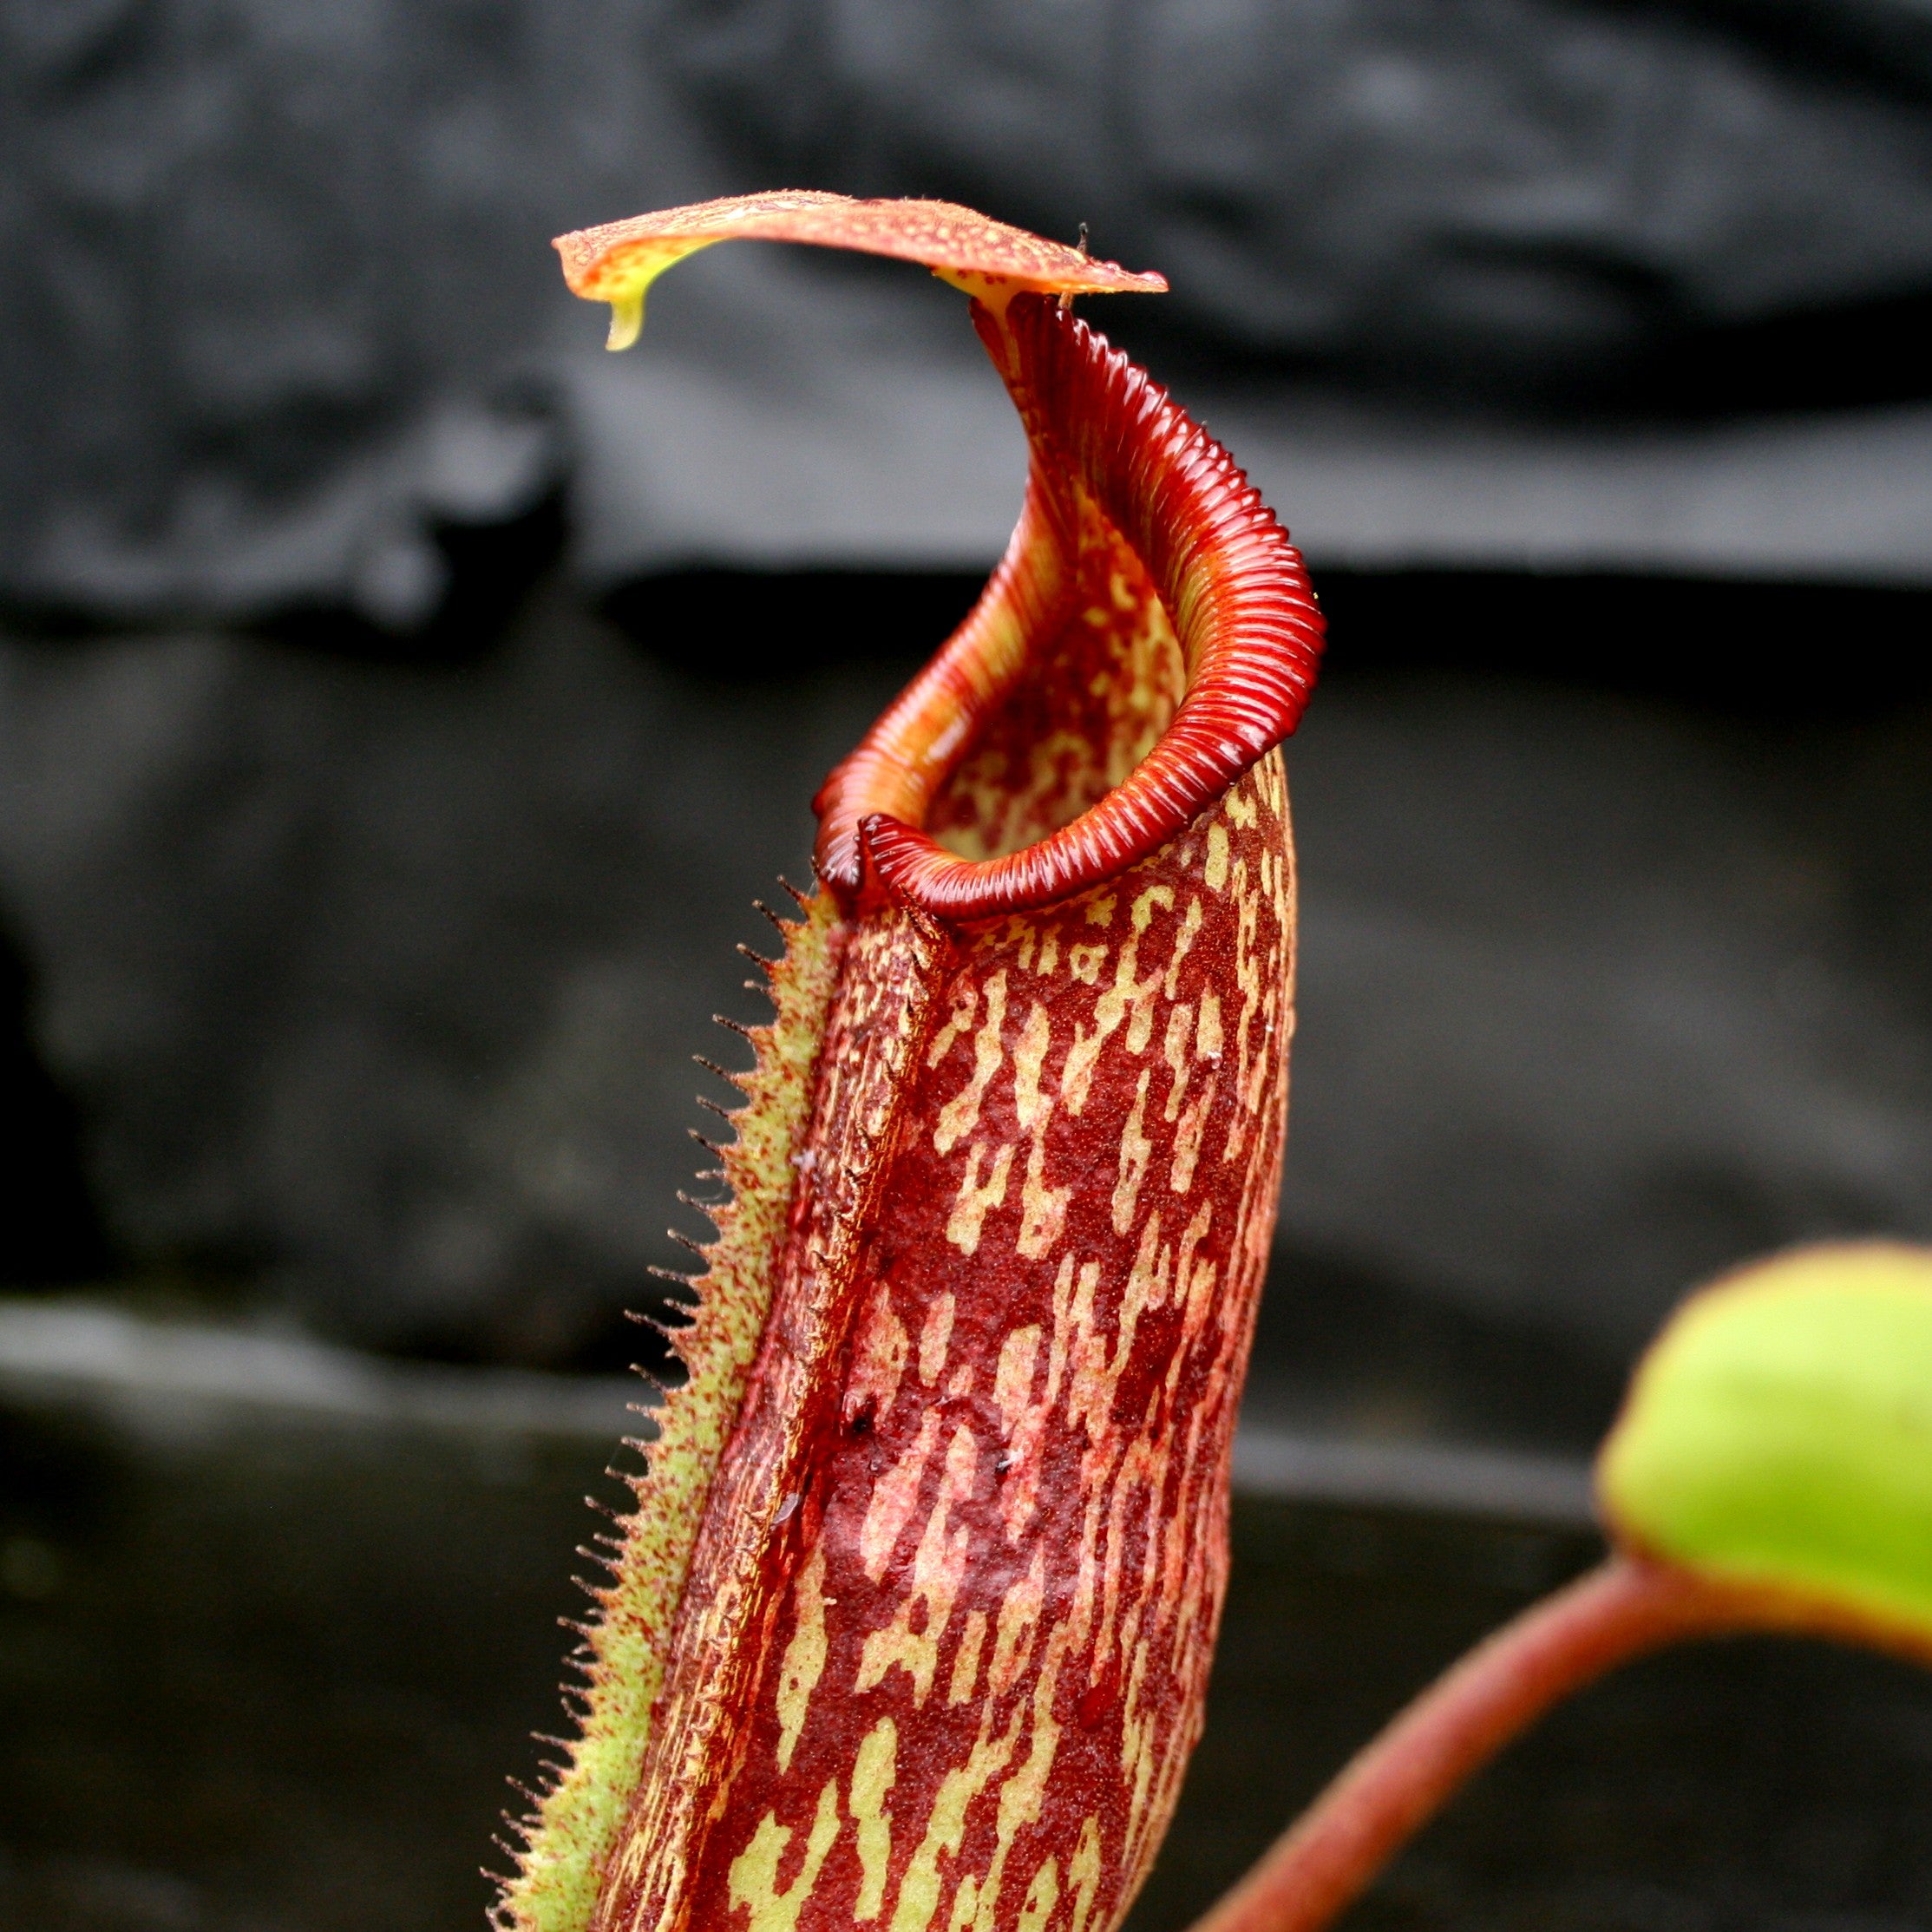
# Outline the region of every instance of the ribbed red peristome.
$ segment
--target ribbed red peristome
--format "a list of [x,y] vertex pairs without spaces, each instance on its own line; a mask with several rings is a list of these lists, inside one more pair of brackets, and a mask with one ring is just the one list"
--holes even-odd
[[1026,518],[985,600],[828,782],[819,800],[821,875],[844,895],[862,888],[861,850],[876,885],[898,901],[952,921],[973,920],[1050,905],[1110,879],[1162,848],[1297,725],[1314,682],[1325,629],[1301,558],[1280,522],[1226,450],[1106,339],[1048,298],[1018,296],[1000,320],[976,305],[974,320],[1015,396],[1034,447],[1033,513],[1043,480],[1075,479],[1143,563],[1176,630],[1187,668],[1186,692],[1166,730],[1130,776],[1071,822],[1018,851],[978,861],[947,852],[902,814],[937,789],[920,722],[941,715],[955,721],[944,760],[949,770],[971,750],[972,725],[986,716],[1011,682],[1011,667],[979,663],[986,601],[1025,589]]

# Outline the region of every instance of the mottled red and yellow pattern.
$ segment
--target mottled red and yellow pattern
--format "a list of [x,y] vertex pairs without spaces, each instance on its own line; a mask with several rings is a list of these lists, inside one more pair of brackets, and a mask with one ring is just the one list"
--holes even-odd
[[953,203],[933,200],[865,200],[817,190],[784,190],[724,198],[633,217],[556,239],[567,284],[577,295],[612,305],[612,348],[629,347],[641,327],[645,294],[658,273],[694,252],[728,239],[787,241],[880,254],[923,264],[969,292],[999,300],[1020,289],[1065,292],[1163,292],[1168,285],[1159,274],[1136,274]]
[[[644,1798],[632,1817],[598,1916],[600,1928],[992,1928],[1104,1932],[1131,1898],[1167,1822],[1197,1729],[1226,1568],[1227,1457],[1278,1182],[1288,1033],[1292,904],[1284,785],[1272,755],[1182,838],[1116,882],[1051,909],[950,935],[887,911],[850,935],[828,1037],[842,1065],[822,1084],[810,1140],[831,1185],[802,1189],[765,1339],[696,1557]],[[693,1829],[691,1792],[717,1793],[718,1814]]]
[[1229,1446],[1274,1216],[1286,1112],[1295,923],[1292,843],[1280,752],[1313,678],[1320,623],[1287,539],[1231,462],[1147,379],[1052,300],[1021,292],[974,317],[1025,421],[1035,458],[1021,527],[979,607],[820,795],[822,887],[773,973],[778,1021],[763,1034],[697,1326],[679,1339],[691,1379],[671,1400],[590,1641],[586,1743],[545,1798],[499,1918],[521,1932],[1111,1932],[1147,1873],[1196,1738],[1225,1581]]

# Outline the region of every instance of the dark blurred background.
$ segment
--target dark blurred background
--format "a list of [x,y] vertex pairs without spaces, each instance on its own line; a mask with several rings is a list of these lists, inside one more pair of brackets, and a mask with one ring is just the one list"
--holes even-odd
[[[606,357],[601,317],[563,291],[548,238],[648,207],[774,184],[952,197],[1171,278],[1171,296],[1085,305],[1236,452],[1306,548],[1332,625],[1325,681],[1289,757],[1304,868],[1303,974],[1290,1154],[1248,1436],[1316,1457],[1250,1455],[1283,1508],[1542,1514],[1585,1540],[1566,1489],[1658,1319],[1700,1275],[1779,1243],[1834,1233],[1932,1236],[1932,15],[1925,0],[1090,0],[888,6],[873,1],[0,0],[0,1084],[16,1151],[0,1169],[0,1389],[17,1422],[0,1524],[0,1700],[32,1747],[0,1794],[0,1922],[82,1928],[441,1926],[447,1892],[294,1903],[170,1860],[187,1828],[164,1807],[142,1849],[89,1852],[200,1690],[118,1736],[109,1682],[158,1576],[213,1603],[283,1562],[272,1491],[238,1477],[314,1376],[403,1378],[382,1428],[451,1427],[490,1470],[529,1434],[576,1444],[507,1516],[472,1485],[421,1521],[533,1527],[493,1565],[466,1529],[372,1611],[367,1551],[400,1535],[357,1399],[294,1430],[343,1560],[313,1591],[263,1582],[263,1618],[454,1619],[487,1573],[532,1660],[553,1641],[525,1615],[580,1528],[531,1501],[591,1479],[652,1285],[694,1157],[696,1051],[742,1064],[710,1015],[759,1016],[732,946],[770,938],[751,901],[805,875],[815,783],[971,601],[1018,507],[1023,446],[953,293],[906,267],[756,246],[701,255],[659,286],[640,348]],[[226,1527],[179,1574],[152,1497],[154,1409],[240,1401],[185,1483]],[[1831,1926],[1932,1924],[1932,1870],[1874,1853],[1818,1857]],[[1786,1924],[1644,1881],[1511,1907],[1541,1926]],[[1386,1923],[1516,1923],[1465,1867]],[[490,1787],[548,1662],[451,1759]],[[153,1546],[90,1625],[81,1521],[107,1549]],[[1932,1791],[1932,1708],[1897,1732],[1896,1793]],[[185,1655],[246,1652],[189,1616]],[[1296,1529],[1255,1549],[1356,1549]],[[1383,1538],[1419,1601],[1438,1588]],[[292,1636],[290,1683],[323,1668]],[[436,1700],[395,1662],[395,1697]]]

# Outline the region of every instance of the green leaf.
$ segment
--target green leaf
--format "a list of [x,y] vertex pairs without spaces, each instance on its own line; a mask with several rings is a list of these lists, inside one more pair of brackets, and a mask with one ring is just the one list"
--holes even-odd
[[1800,1249],[1745,1269],[1693,1298],[1679,1312],[1639,1368],[1625,1411],[1598,1461],[1598,1492],[1615,1535],[1635,1550],[1724,1582],[1765,1585],[1932,1636],[1932,1251],[1873,1243]]

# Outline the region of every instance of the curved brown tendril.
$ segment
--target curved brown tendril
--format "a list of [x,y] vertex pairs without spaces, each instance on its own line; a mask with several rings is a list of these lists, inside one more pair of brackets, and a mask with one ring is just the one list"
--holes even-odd
[[[820,875],[844,898],[856,896],[870,880],[891,897],[946,920],[968,920],[1047,905],[1100,883],[1159,849],[1297,724],[1313,682],[1324,629],[1299,552],[1231,456],[1106,339],[1045,297],[1018,295],[1000,318],[976,304],[974,319],[1025,419],[1035,453],[1025,507],[1008,552],[973,614],[828,781],[818,797]],[[946,852],[920,828],[925,809],[1051,627],[1069,586],[1068,530],[1073,488],[1084,491],[1145,566],[1176,629],[1186,668],[1186,691],[1167,728],[1130,776],[1071,822],[1018,851],[977,861]]]
[[1729,1582],[1621,1553],[1521,1614],[1455,1664],[1360,1752],[1238,1883],[1191,1927],[1191,1932],[1323,1932],[1368,1886],[1390,1858],[1471,1776],[1557,1705],[1627,1663],[1681,1642],[1748,1634],[1811,1637],[1865,1647],[1929,1667],[1932,1657],[1922,1632],[1768,1587]]

